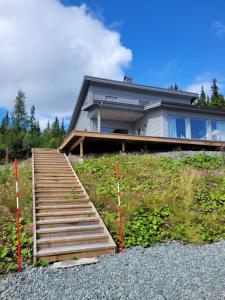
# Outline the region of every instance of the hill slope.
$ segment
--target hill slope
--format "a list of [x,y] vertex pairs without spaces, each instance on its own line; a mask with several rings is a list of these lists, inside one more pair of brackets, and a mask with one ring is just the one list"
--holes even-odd
[[224,155],[209,155],[201,153],[193,156],[185,156],[178,160],[173,159],[165,156],[161,157],[148,154],[138,155],[133,154],[105,156],[97,158],[89,158],[82,164],[74,166],[81,180],[110,231],[113,236],[114,240],[118,242],[119,234],[117,211],[117,198],[114,171],[115,160],[119,160],[121,183],[122,209],[124,225],[124,241],[125,247],[137,245],[148,246],[157,242],[163,242],[175,239],[184,242],[196,243],[211,242],[225,236],[225,223],[224,210],[225,196]]

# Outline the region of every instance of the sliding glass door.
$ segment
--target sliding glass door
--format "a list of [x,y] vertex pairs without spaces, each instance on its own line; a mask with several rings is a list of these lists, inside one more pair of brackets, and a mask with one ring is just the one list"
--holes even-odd
[[207,140],[208,136],[207,124],[207,120],[203,119],[195,118],[190,118],[191,136],[192,140],[193,139]]
[[221,141],[219,140],[224,141],[225,139],[225,122],[223,121],[212,120],[211,123],[211,132],[212,140]]
[[168,136],[171,138],[186,138],[186,118],[184,117],[172,116],[168,116]]

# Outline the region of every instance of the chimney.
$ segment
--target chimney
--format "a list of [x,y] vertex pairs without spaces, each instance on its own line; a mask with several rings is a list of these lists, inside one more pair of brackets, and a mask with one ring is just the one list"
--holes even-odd
[[125,74],[123,81],[125,82],[123,83],[132,84],[133,80],[133,78],[129,76],[126,76]]

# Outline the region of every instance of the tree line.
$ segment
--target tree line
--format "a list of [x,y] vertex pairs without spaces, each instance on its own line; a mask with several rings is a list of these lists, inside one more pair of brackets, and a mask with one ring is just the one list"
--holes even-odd
[[[215,79],[213,79],[211,86],[211,96],[206,95],[204,88],[204,86],[201,86],[201,90],[200,94],[198,98],[193,104],[199,107],[225,109],[225,98],[223,94],[221,93],[219,93],[219,88],[217,84],[217,80]],[[182,91],[176,83],[173,85],[172,83],[171,85],[169,88],[169,89],[177,91]]]
[[201,87],[201,91],[199,97],[195,103],[195,105],[199,106],[200,107],[206,107],[212,108],[225,109],[225,99],[223,94],[219,92],[219,88],[217,84],[217,80],[215,79],[214,78],[211,87],[211,92],[212,90],[211,97],[210,97],[207,95],[206,94],[203,86]]
[[42,132],[40,128],[39,122],[36,118],[35,113],[35,107],[33,104],[28,115],[26,105],[26,96],[23,91],[19,90],[17,94],[12,112],[7,112],[5,116],[2,119],[0,126],[0,161],[4,160],[5,156],[8,155],[10,159],[17,158],[19,159],[29,157],[31,154],[31,149],[36,147],[57,148],[61,144],[64,139],[65,135],[64,121],[62,120],[61,125],[57,116],[52,123],[51,125],[49,120],[46,127]]

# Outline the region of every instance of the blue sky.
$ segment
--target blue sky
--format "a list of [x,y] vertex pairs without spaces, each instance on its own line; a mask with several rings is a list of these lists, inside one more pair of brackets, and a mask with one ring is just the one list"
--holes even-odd
[[[109,1],[101,0],[90,0],[84,2],[90,7],[97,17],[100,17],[107,26],[113,27],[120,32],[123,44],[131,49],[133,53],[133,59],[131,67],[126,71],[133,76],[137,82],[162,86],[166,86],[173,82],[177,82],[183,89],[202,80],[207,82],[212,77],[216,77],[220,81],[224,82],[225,74],[225,0],[197,0],[179,1],[181,0],[162,1],[142,0],[138,1],[118,0]],[[84,1],[62,0],[65,5],[80,4]]]
[[184,90],[199,92],[202,84],[210,94],[210,85],[213,78],[217,78],[221,92],[225,93],[225,0],[219,0],[161,1],[96,0],[77,1],[73,0],[31,0],[27,1],[17,0],[11,0],[3,6],[0,1],[0,42],[4,49],[0,58],[0,119],[2,113],[1,107],[11,109],[18,89],[22,89],[26,93],[28,109],[33,103],[37,107],[37,111],[42,127],[56,115],[69,121],[82,80],[85,74],[122,80],[124,74],[131,75],[136,83],[165,87],[175,82]]

